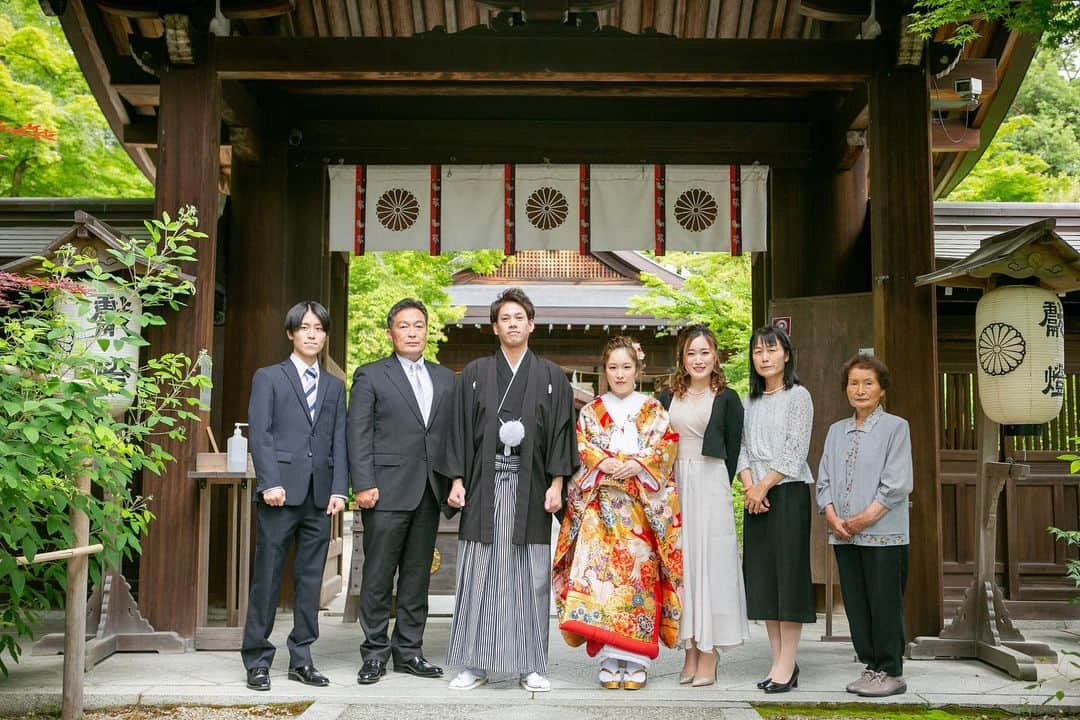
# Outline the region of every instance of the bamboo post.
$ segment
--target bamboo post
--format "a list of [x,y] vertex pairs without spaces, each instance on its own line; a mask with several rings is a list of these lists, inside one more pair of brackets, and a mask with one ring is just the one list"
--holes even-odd
[[[83,703],[86,635],[86,610],[88,575],[88,558],[86,554],[74,554],[67,562],[67,578],[63,674],[62,720],[80,720],[83,716]],[[70,512],[70,521],[73,533],[73,546],[79,548],[87,545],[89,537],[89,519],[84,512],[73,506]],[[90,472],[84,471],[77,476],[77,489],[80,494],[87,495],[90,491]]]

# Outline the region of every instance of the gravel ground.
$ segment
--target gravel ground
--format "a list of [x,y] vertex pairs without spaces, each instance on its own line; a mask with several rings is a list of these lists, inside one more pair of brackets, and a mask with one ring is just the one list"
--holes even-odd
[[[84,720],[285,720],[298,717],[308,706],[300,704],[289,705],[235,706],[133,706],[85,711]],[[0,720],[52,720],[59,717],[59,714],[39,713],[18,715],[1,715]]]

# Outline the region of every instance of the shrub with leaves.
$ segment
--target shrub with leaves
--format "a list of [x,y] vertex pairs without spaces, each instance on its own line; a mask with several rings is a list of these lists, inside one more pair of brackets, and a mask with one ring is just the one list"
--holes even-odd
[[[159,473],[172,458],[159,444],[163,437],[184,440],[184,420],[198,420],[198,391],[210,384],[199,372],[197,360],[175,353],[158,355],[141,366],[122,357],[122,350],[148,344],[139,334],[144,327],[166,323],[159,311],[178,308],[196,290],[180,267],[195,260],[194,240],[206,236],[198,231],[196,209],[187,206],[174,218],[146,221],[147,238],[122,240],[119,248],[110,248],[106,270],[96,256],[82,256],[73,246],[65,246],[50,259],[40,258],[43,273],[38,277],[0,276],[0,467],[0,672],[7,674],[4,655],[17,662],[20,655],[19,639],[31,638],[38,612],[63,605],[65,562],[18,565],[16,558],[73,546],[68,517],[72,507],[85,511],[90,523],[90,543],[102,543],[104,551],[90,560],[91,581],[100,577],[102,568],[116,566],[123,557],[140,551],[139,538],[152,518],[141,498],[132,495],[131,480],[139,472]],[[101,336],[79,342],[80,318],[91,317]],[[109,397],[124,397],[131,408],[115,417],[110,410]],[[90,476],[92,493],[79,494],[76,480],[80,473]],[[94,303],[104,296],[141,300],[137,302]],[[135,372],[134,392],[124,385],[124,376]],[[74,314],[61,312],[64,306],[77,308]]]

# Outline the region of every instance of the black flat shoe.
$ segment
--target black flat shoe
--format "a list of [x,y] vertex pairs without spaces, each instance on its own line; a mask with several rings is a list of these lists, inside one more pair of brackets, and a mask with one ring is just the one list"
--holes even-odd
[[329,679],[321,673],[312,665],[300,666],[302,667],[290,668],[288,674],[288,678],[311,686],[324,687],[329,685]]
[[257,691],[269,691],[271,687],[269,675],[269,668],[265,667],[256,667],[247,670],[247,678],[246,683],[248,688]]
[[408,673],[423,678],[441,678],[443,675],[443,669],[430,663],[426,659],[421,656],[417,655],[406,661],[394,661],[394,672]]
[[755,683],[758,689],[763,689],[772,682],[771,678],[767,677]]
[[363,685],[377,683],[381,677],[386,674],[386,663],[376,659],[367,659],[362,665],[357,674],[357,683]]
[[798,688],[799,668],[796,662],[791,676],[786,683],[779,683],[771,681],[761,689],[767,694],[787,693],[793,688]]

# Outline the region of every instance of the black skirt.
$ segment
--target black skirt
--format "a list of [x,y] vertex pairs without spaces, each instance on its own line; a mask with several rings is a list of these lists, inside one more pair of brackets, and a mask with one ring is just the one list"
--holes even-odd
[[766,494],[771,507],[767,512],[759,514],[744,513],[744,548],[743,567],[746,591],[748,618],[752,620],[774,620],[814,624],[816,620],[815,602],[810,569],[810,530],[811,522],[809,485],[800,481],[776,485]]

